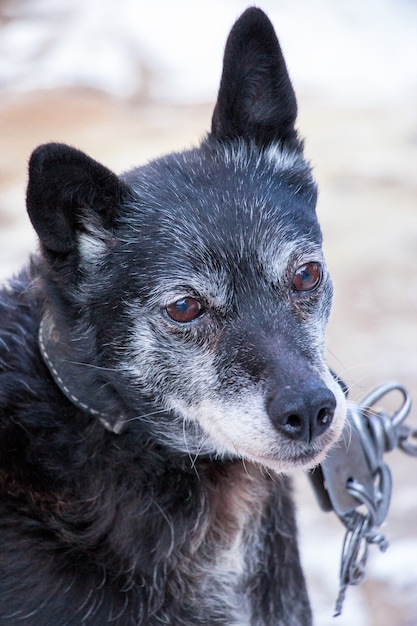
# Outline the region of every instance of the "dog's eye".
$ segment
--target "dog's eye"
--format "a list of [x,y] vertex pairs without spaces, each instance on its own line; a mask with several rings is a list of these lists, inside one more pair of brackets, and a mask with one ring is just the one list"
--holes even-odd
[[322,269],[320,264],[316,262],[309,262],[299,267],[295,272],[292,281],[292,286],[295,291],[302,292],[312,291],[317,288],[321,281],[322,277]]
[[189,323],[198,317],[204,311],[199,301],[191,297],[186,297],[169,304],[165,309],[169,317],[173,320],[180,323]]

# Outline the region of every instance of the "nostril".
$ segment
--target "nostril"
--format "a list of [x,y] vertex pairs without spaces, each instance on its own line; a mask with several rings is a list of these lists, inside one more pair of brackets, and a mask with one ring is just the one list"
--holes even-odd
[[292,415],[288,416],[287,423],[288,424],[293,427],[295,427],[295,428],[300,426],[301,420],[299,416],[298,415],[290,414]]
[[312,423],[311,428],[311,434],[312,438],[316,437],[325,431],[331,424],[333,420],[334,413],[334,409],[328,407],[320,408],[317,414],[316,421]]
[[286,427],[288,431],[299,431],[303,426],[303,420],[299,415],[293,414],[291,414],[284,418],[284,422],[286,422],[282,425]]
[[319,410],[317,417],[317,423],[319,426],[323,426],[325,427],[329,426],[333,418],[334,412],[334,411],[326,407]]
[[274,421],[275,427],[288,437],[288,438],[301,441],[302,440],[307,441],[310,436],[310,430],[308,413],[303,407],[298,406],[295,413],[294,408],[276,415]]

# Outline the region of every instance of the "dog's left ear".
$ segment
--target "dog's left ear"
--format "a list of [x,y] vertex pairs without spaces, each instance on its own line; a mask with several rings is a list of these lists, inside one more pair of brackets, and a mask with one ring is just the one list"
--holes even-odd
[[226,44],[221,82],[216,106],[213,114],[211,136],[220,140],[240,138],[254,141],[261,147],[277,141],[292,147],[298,147],[297,135],[294,125],[297,113],[297,107],[295,94],[290,81],[281,49],[273,27],[269,19],[259,8],[249,8],[238,19],[231,31]]

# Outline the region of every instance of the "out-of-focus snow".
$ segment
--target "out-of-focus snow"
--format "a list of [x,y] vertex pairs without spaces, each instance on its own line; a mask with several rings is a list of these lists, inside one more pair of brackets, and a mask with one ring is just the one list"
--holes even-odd
[[396,539],[385,554],[374,552],[369,564],[369,572],[375,580],[387,583],[396,588],[411,589],[417,590],[417,539]]
[[[142,0],[73,0],[69,3],[62,0],[32,0],[6,3],[0,33],[0,89],[24,91],[69,86],[85,86],[100,89],[120,97],[142,96],[176,102],[213,100],[216,94],[225,39],[234,20],[250,4],[245,0],[160,0],[149,2]],[[294,82],[299,89],[350,102],[376,102],[407,97],[417,86],[417,48],[415,35],[417,26],[417,4],[411,0],[352,0],[342,3],[331,0],[263,0],[258,3],[268,13],[278,32]]]

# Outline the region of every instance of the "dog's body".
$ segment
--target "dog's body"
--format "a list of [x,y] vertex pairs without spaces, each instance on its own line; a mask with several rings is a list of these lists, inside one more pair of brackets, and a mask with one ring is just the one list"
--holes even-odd
[[306,626],[312,621],[298,554],[292,499],[286,471],[316,464],[341,433],[344,410],[343,394],[324,363],[324,336],[331,300],[331,284],[321,251],[321,237],[315,214],[316,189],[295,131],[296,100],[272,26],[261,11],[250,8],[235,25],[226,48],[223,76],[210,134],[198,149],[167,156],[119,178],[78,150],[54,144],[38,148],[31,158],[27,203],[42,248],[29,269],[2,291],[0,306],[0,624],[67,625],[208,625]]

